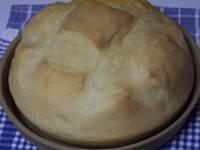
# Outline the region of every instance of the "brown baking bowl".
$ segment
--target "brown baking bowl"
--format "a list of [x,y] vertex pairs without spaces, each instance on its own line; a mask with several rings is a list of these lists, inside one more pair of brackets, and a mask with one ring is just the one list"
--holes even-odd
[[34,127],[31,123],[26,120],[17,108],[12,98],[12,96],[9,90],[8,81],[8,77],[10,65],[15,52],[15,50],[21,39],[21,34],[16,37],[16,38],[12,43],[8,49],[7,49],[3,59],[1,60],[0,67],[0,102],[4,109],[6,113],[11,120],[22,133],[23,135],[40,149],[43,150],[75,150],[88,149],[95,150],[99,149],[112,150],[153,150],[158,148],[164,144],[172,138],[182,127],[187,120],[195,106],[198,100],[200,93],[200,49],[196,45],[192,38],[187,34],[185,34],[185,38],[188,44],[191,56],[192,55],[195,72],[195,80],[192,92],[189,98],[188,97],[188,102],[184,108],[181,113],[174,118],[170,123],[163,128],[147,137],[145,137],[141,140],[136,142],[123,143],[119,146],[113,147],[84,147],[80,145],[76,145],[70,144],[66,142],[62,142],[52,138],[42,132],[38,129]]

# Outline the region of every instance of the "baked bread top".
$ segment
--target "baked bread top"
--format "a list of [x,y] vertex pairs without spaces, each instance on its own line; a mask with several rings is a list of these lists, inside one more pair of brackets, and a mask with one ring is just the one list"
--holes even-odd
[[160,13],[150,4],[145,0],[76,0],[68,4],[64,3],[56,3],[48,6],[35,16],[34,16],[25,29],[20,43],[16,50],[9,73],[9,84],[12,95],[19,110],[33,123],[42,130],[52,136],[65,141],[82,144],[93,145],[110,145],[132,140],[134,141],[164,125],[176,115],[185,104],[192,89],[194,78],[194,74],[192,60],[181,28],[175,23],[167,17]]

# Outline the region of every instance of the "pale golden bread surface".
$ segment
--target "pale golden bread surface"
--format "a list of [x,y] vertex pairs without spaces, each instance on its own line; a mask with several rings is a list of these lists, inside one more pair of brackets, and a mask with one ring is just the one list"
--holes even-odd
[[181,28],[175,23],[157,11],[145,0],[77,0],[68,4],[60,3],[51,4],[44,9],[33,18],[24,30],[22,40],[16,50],[15,56],[12,62],[9,75],[9,84],[11,92],[17,106],[26,117],[43,131],[59,139],[76,143],[104,145],[107,144],[115,144],[122,141],[131,140],[137,140],[143,135],[154,130],[168,122],[185,104],[192,89],[194,78],[194,73],[192,61]]

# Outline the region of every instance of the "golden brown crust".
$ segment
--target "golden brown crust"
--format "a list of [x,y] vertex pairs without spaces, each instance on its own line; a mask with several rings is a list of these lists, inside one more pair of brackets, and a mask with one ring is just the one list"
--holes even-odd
[[17,105],[27,118],[41,129],[51,135],[65,141],[70,141],[74,143],[105,145],[115,144],[132,139],[135,140],[165,124],[181,109],[186,102],[192,88],[194,79],[194,73],[192,61],[181,28],[171,20],[157,11],[145,0],[76,0],[70,4],[56,3],[48,6],[32,19],[24,31],[22,41],[18,47],[10,69],[9,80],[10,89]]

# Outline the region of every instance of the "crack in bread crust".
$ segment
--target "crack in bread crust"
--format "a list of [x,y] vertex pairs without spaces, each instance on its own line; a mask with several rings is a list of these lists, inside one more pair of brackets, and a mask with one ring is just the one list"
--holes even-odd
[[85,3],[84,3],[75,9],[68,15],[67,15],[61,28],[61,30],[75,32],[79,33],[82,35],[87,37],[93,41],[95,45],[101,48],[108,46],[116,34],[121,33],[126,34],[132,27],[132,25],[134,21],[135,20],[133,16],[125,12],[108,6],[102,3],[97,2],[92,0],[89,0]]

